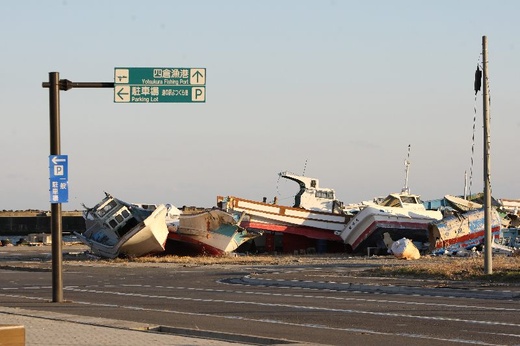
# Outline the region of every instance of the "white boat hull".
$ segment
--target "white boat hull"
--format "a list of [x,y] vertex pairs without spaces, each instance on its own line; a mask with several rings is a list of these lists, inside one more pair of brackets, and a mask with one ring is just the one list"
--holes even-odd
[[123,242],[120,249],[120,253],[130,256],[135,256],[137,257],[154,253],[159,253],[165,250],[165,244],[168,234],[168,230],[165,222],[166,212],[166,207],[160,206],[144,221],[144,227],[142,228],[133,235],[129,237],[127,241]]
[[230,253],[236,250],[241,245],[249,240],[259,236],[240,229],[237,225],[222,225],[216,231],[208,232],[205,236],[200,234],[199,235],[185,234],[174,232],[169,233],[169,239],[193,245],[198,253],[204,255],[221,255]]
[[383,234],[387,232],[394,241],[404,237],[416,241],[426,243],[428,240],[428,224],[433,221],[442,219],[442,215],[440,211],[423,210],[409,210],[402,208],[368,206],[355,215],[349,223],[344,228],[340,235],[341,239],[355,252],[358,248],[375,247],[380,247],[379,245],[383,240]]
[[[279,226],[299,226],[329,231],[333,232],[343,230],[351,216],[346,214],[342,214],[323,212],[270,204],[233,197],[228,197],[227,202],[223,202],[222,209],[239,213],[245,212],[250,223]],[[341,240],[335,236],[336,240]]]
[[178,225],[169,227],[169,239],[187,243],[195,246],[201,254],[207,254],[218,255],[233,252],[241,245],[251,239],[258,237],[261,234],[251,233],[240,227],[231,214],[219,209],[214,209],[192,214],[181,214]]
[[167,210],[163,204],[153,211],[151,215],[142,222],[138,224],[125,234],[113,245],[108,245],[90,238],[86,238],[83,234],[76,234],[80,240],[91,248],[91,252],[95,255],[106,258],[115,258],[121,255],[136,257],[144,256],[148,254],[159,253],[165,250],[165,244],[168,234],[168,230],[165,222],[165,218]]

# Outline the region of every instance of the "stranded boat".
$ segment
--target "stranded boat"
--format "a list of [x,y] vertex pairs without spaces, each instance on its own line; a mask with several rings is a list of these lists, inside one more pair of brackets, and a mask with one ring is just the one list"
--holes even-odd
[[91,252],[98,256],[108,258],[115,258],[119,256],[127,256],[138,257],[164,251],[168,232],[165,220],[167,209],[165,205],[158,205],[153,210],[143,208],[117,199],[106,193],[105,198],[93,207],[82,211],[86,226],[86,230],[81,233],[74,232],[79,240],[91,248]]
[[404,186],[400,193],[395,193],[389,194],[386,198],[381,201],[376,200],[363,208],[353,217],[343,230],[337,233],[347,245],[347,251],[357,252],[362,251],[368,248],[373,248],[387,250],[384,239],[384,233],[388,233],[387,237],[394,241],[405,238],[418,243],[422,243],[421,249],[428,247],[424,245],[428,242],[428,226],[430,222],[442,219],[442,213],[437,210],[427,210],[419,196],[415,194],[410,194],[408,186],[408,178],[410,162],[407,158],[405,161],[405,179]]
[[428,243],[428,226],[430,222],[442,219],[442,213],[437,210],[427,210],[418,195],[408,193],[406,188],[400,193],[394,193],[389,195],[382,201],[368,205],[355,215],[349,223],[338,234],[348,247],[348,251],[356,252],[363,251],[369,247],[386,249],[383,239],[383,234],[388,233],[391,239],[395,241],[402,238],[406,238],[416,242],[424,243]]
[[235,219],[233,215],[222,210],[218,209],[205,210],[192,212],[184,211],[180,214],[178,222],[168,224],[169,231],[168,238],[194,248],[197,254],[221,255],[230,253],[236,250],[240,245],[261,235],[259,232],[250,232],[239,226],[239,219]]
[[[333,189],[320,187],[318,179],[309,177],[301,176],[287,172],[281,172],[278,176],[298,183],[300,188],[294,199],[293,207],[251,200],[232,196],[223,197],[217,196],[218,206],[223,210],[240,215],[245,213],[242,219],[241,226],[249,230],[257,230],[266,232],[267,242],[266,246],[267,250],[274,250],[274,244],[273,234],[284,234],[290,241],[284,242],[283,251],[288,252],[295,249],[289,242],[292,242],[294,247],[298,246],[303,247],[301,244],[317,247],[312,241],[330,241],[341,243],[341,239],[334,232],[342,230],[352,215],[346,212],[343,207],[343,203],[337,200]],[[298,240],[297,237],[304,237],[310,239],[311,241]]]
[[[472,248],[483,244],[485,236],[485,223],[484,208],[479,208],[466,211],[462,213],[455,211],[441,220],[433,222],[429,225],[429,235],[430,249],[432,252],[443,251],[455,251]],[[497,239],[499,238],[501,227],[501,219],[498,212],[493,208],[491,211],[491,228],[492,238]]]

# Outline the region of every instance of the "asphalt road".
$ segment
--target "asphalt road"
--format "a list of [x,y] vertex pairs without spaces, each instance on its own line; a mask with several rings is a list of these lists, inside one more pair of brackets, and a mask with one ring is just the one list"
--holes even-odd
[[470,344],[493,345],[520,345],[520,301],[518,296],[461,287],[451,290],[444,290],[439,283],[411,280],[405,283],[383,278],[368,278],[355,275],[367,265],[342,260],[335,264],[316,265],[263,266],[249,265],[213,265],[205,266],[170,264],[131,264],[103,265],[93,262],[64,263],[63,269],[64,303],[52,303],[52,274],[47,263],[35,261],[2,261],[0,272],[0,302],[3,306],[125,320],[155,325],[165,332],[183,330],[201,330],[255,336],[250,343],[263,344],[290,342],[333,345],[401,345],[405,344],[422,345]]

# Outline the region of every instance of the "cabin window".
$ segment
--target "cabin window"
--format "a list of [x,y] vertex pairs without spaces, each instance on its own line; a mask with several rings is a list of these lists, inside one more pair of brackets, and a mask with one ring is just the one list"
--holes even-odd
[[116,228],[118,224],[116,221],[117,220],[111,219],[108,224],[110,224],[108,225],[112,228]]
[[124,219],[122,215],[120,214],[119,214],[115,216],[115,220],[116,219],[118,223],[121,223]]
[[315,197],[317,198],[334,199],[334,194],[332,191],[328,191],[318,190],[315,193]]
[[115,200],[112,200],[103,207],[97,211],[97,214],[100,216],[98,217],[102,217],[105,215],[116,206],[117,206],[117,204]]
[[128,210],[126,209],[124,209],[121,214],[122,214],[125,219],[128,218],[128,217],[130,214]]
[[417,204],[417,203],[416,199],[412,196],[401,196],[401,199],[403,203],[416,204]]
[[401,205],[400,201],[399,199],[392,196],[388,196],[381,204],[381,205],[391,207],[400,207]]

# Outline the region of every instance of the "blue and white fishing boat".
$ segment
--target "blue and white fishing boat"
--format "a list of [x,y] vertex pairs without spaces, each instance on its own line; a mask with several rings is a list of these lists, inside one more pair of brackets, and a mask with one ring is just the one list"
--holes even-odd
[[[485,223],[484,208],[472,209],[462,213],[455,211],[450,215],[446,216],[441,220],[433,222],[429,225],[429,235],[430,249],[432,252],[445,251],[456,251],[466,249],[483,245],[485,236]],[[501,225],[501,219],[499,214],[495,209],[491,209],[491,230],[493,239],[498,239],[500,235]]]

